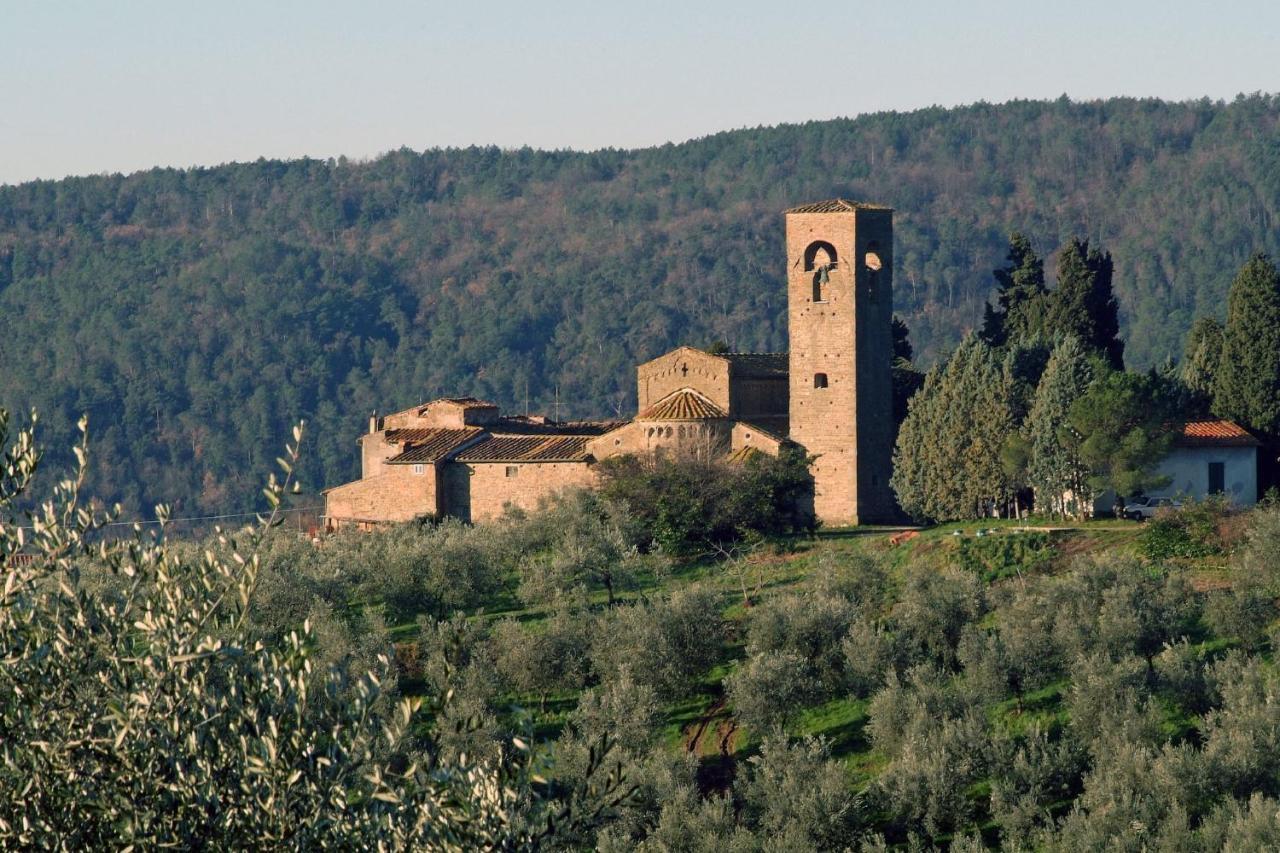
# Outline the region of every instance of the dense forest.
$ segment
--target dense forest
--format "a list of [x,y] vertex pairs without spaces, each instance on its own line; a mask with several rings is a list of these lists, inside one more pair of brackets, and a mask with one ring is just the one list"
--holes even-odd
[[1280,251],[1280,98],[1253,95],[1228,103],[1139,100],[1016,102],[735,131],[645,150],[584,153],[484,148],[394,152],[369,162],[299,160],[42,181],[0,189],[0,400],[12,410],[40,409],[50,446],[63,447],[80,413],[88,413],[98,460],[90,490],[137,511],[160,499],[175,502],[178,513],[243,509],[265,461],[257,450],[301,416],[314,426],[301,473],[309,485],[335,485],[356,473],[353,441],[368,415],[446,393],[478,394],[508,406],[590,417],[628,413],[634,403],[633,364],[676,345],[724,340],[739,350],[785,349],[781,211],[792,203],[837,195],[881,201],[896,208],[895,310],[908,321],[919,361],[934,363],[981,323],[1011,231],[1022,231],[1044,258],[1078,236],[1111,253],[1127,366],[1146,367],[1182,353],[1185,333],[1196,317],[1223,317],[1230,279],[1254,250]]

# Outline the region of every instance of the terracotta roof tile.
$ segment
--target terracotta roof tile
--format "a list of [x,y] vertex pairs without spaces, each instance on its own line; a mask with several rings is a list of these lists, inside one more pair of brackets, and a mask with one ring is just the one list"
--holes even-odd
[[481,436],[484,430],[476,428],[454,429],[436,428],[438,429],[409,429],[388,431],[388,440],[392,440],[392,434],[400,434],[398,443],[404,444],[404,450],[399,454],[387,460],[387,464],[402,464],[434,462],[444,458],[454,451]]
[[785,213],[826,213],[855,211],[860,209],[873,210],[891,210],[887,206],[870,203],[851,201],[840,198],[805,204],[788,209]]
[[1260,446],[1261,442],[1244,428],[1232,421],[1224,419],[1214,419],[1188,422],[1183,425],[1181,432],[1174,441],[1177,445],[1187,447],[1218,446],[1234,446],[1245,447]]
[[484,440],[464,450],[455,457],[458,461],[471,462],[531,462],[584,461],[590,458],[585,449],[592,436],[580,435],[500,435],[488,435]]
[[666,396],[649,407],[637,416],[637,420],[689,420],[722,419],[727,417],[724,411],[703,395],[690,388],[682,388]]

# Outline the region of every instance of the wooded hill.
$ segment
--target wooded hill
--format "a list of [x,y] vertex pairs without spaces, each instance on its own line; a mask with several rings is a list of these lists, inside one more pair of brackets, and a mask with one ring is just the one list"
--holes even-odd
[[1012,229],[1025,231],[1045,257],[1075,234],[1112,253],[1128,364],[1143,367],[1181,352],[1184,334],[1197,315],[1222,316],[1229,280],[1252,251],[1280,244],[1280,98],[1254,95],[1228,103],[1139,100],[1016,102],[735,131],[655,149],[585,153],[486,149],[397,151],[369,162],[299,160],[35,182],[0,188],[0,400],[13,411],[38,406],[56,448],[82,412],[89,412],[99,466],[91,491],[139,510],[158,500],[176,501],[179,512],[242,509],[267,461],[258,452],[300,415],[313,424],[303,476],[310,487],[340,483],[357,471],[354,441],[371,410],[386,411],[443,393],[474,393],[520,411],[525,407],[572,416],[626,415],[634,404],[633,365],[681,343],[708,344],[719,338],[744,351],[785,349],[781,210],[796,202],[839,195],[888,203],[897,209],[896,310],[909,322],[917,354],[930,363],[979,323]]

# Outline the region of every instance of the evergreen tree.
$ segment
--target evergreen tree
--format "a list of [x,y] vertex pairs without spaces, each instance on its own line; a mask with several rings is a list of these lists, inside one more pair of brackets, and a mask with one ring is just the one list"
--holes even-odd
[[1038,335],[1043,331],[1048,293],[1044,283],[1043,261],[1036,255],[1028,238],[1019,232],[1011,234],[1006,266],[994,271],[997,284],[997,309],[987,302],[981,336],[986,342],[994,346],[1002,346],[1009,342]]
[[893,351],[893,359],[895,363],[902,361],[911,362],[914,354],[913,348],[909,339],[910,329],[902,318],[894,314],[891,327]]
[[1087,483],[1089,471],[1077,454],[1078,436],[1063,435],[1063,429],[1069,430],[1068,416],[1075,401],[1085,393],[1094,375],[1094,367],[1078,338],[1067,336],[1054,349],[1038,386],[1023,431],[1029,445],[1028,480],[1035,493],[1038,510],[1065,515],[1076,515],[1091,502],[1092,495]]
[[1205,404],[1210,404],[1213,398],[1223,350],[1224,332],[1222,324],[1214,318],[1205,317],[1197,319],[1188,334],[1179,376],[1188,390]]
[[1171,451],[1173,436],[1170,424],[1179,414],[1171,403],[1177,397],[1167,382],[1155,373],[1140,374],[1115,371],[1098,378],[1071,407],[1066,434],[1080,439],[1073,449],[1090,469],[1089,485],[1098,493],[1113,490],[1119,506],[1123,497],[1165,485],[1169,479],[1155,474],[1155,466]]
[[995,350],[973,335],[968,337],[945,365],[930,371],[920,392],[912,399],[895,448],[895,467],[892,482],[902,508],[915,518],[941,520],[981,517],[1008,497],[1009,489],[1001,459],[1002,448],[1014,425],[1008,384]]
[[895,430],[900,426],[907,413],[908,402],[922,386],[925,375],[912,364],[914,351],[909,339],[909,328],[901,318],[895,315],[892,321],[893,361],[891,370],[893,387],[893,411]]
[[1060,252],[1058,260],[1058,285],[1050,300],[1046,329],[1056,334],[1073,334],[1088,348],[1103,354],[1113,368],[1122,370],[1124,345],[1119,338],[1118,306],[1112,287],[1113,264],[1110,254],[1090,247],[1087,240],[1073,238]]
[[1221,360],[1215,383],[1214,409],[1217,414],[1272,436],[1280,435],[1280,274],[1267,254],[1254,255],[1242,268],[1232,283],[1228,304],[1228,315],[1223,337]]

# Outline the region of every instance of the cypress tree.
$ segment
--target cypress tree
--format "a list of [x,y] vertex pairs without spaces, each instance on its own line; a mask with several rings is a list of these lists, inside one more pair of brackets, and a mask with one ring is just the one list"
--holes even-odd
[[[1028,479],[1034,492],[1038,510],[1060,515],[1076,515],[1092,502],[1092,493],[1088,485],[1089,470],[1077,453],[1078,437],[1064,434],[1072,406],[1086,391],[1096,372],[1087,352],[1077,337],[1067,336],[1053,351],[1040,382],[1023,430],[1030,448]],[[1069,504],[1063,497],[1069,494],[1075,498]]]
[[1206,317],[1196,320],[1187,336],[1182,363],[1179,372],[1179,379],[1194,398],[1193,403],[1201,413],[1211,407],[1222,355],[1224,336],[1223,325],[1213,318]]
[[1087,240],[1073,238],[1060,252],[1058,260],[1058,285],[1051,297],[1046,330],[1059,334],[1074,334],[1086,347],[1103,355],[1111,366],[1118,370],[1123,368],[1123,342],[1119,340],[1118,306],[1112,287],[1113,265],[1110,254],[1090,247]]
[[990,505],[1004,503],[1010,488],[1000,454],[1014,425],[1005,373],[995,351],[973,335],[965,340],[945,365],[935,368],[927,375],[922,390],[912,398],[895,447],[895,466],[892,483],[902,508],[915,518],[941,520],[982,517]]
[[1274,437],[1280,434],[1280,274],[1267,254],[1257,253],[1243,266],[1232,283],[1228,303],[1228,314],[1223,336],[1221,359],[1215,385],[1214,410],[1218,414]]
[[997,285],[997,309],[988,302],[985,309],[981,338],[992,346],[1002,346],[1009,342],[1040,335],[1043,331],[1048,292],[1045,288],[1043,262],[1036,254],[1028,238],[1020,232],[1014,232],[1010,238],[1009,250],[1006,256],[1007,265],[993,272]]

